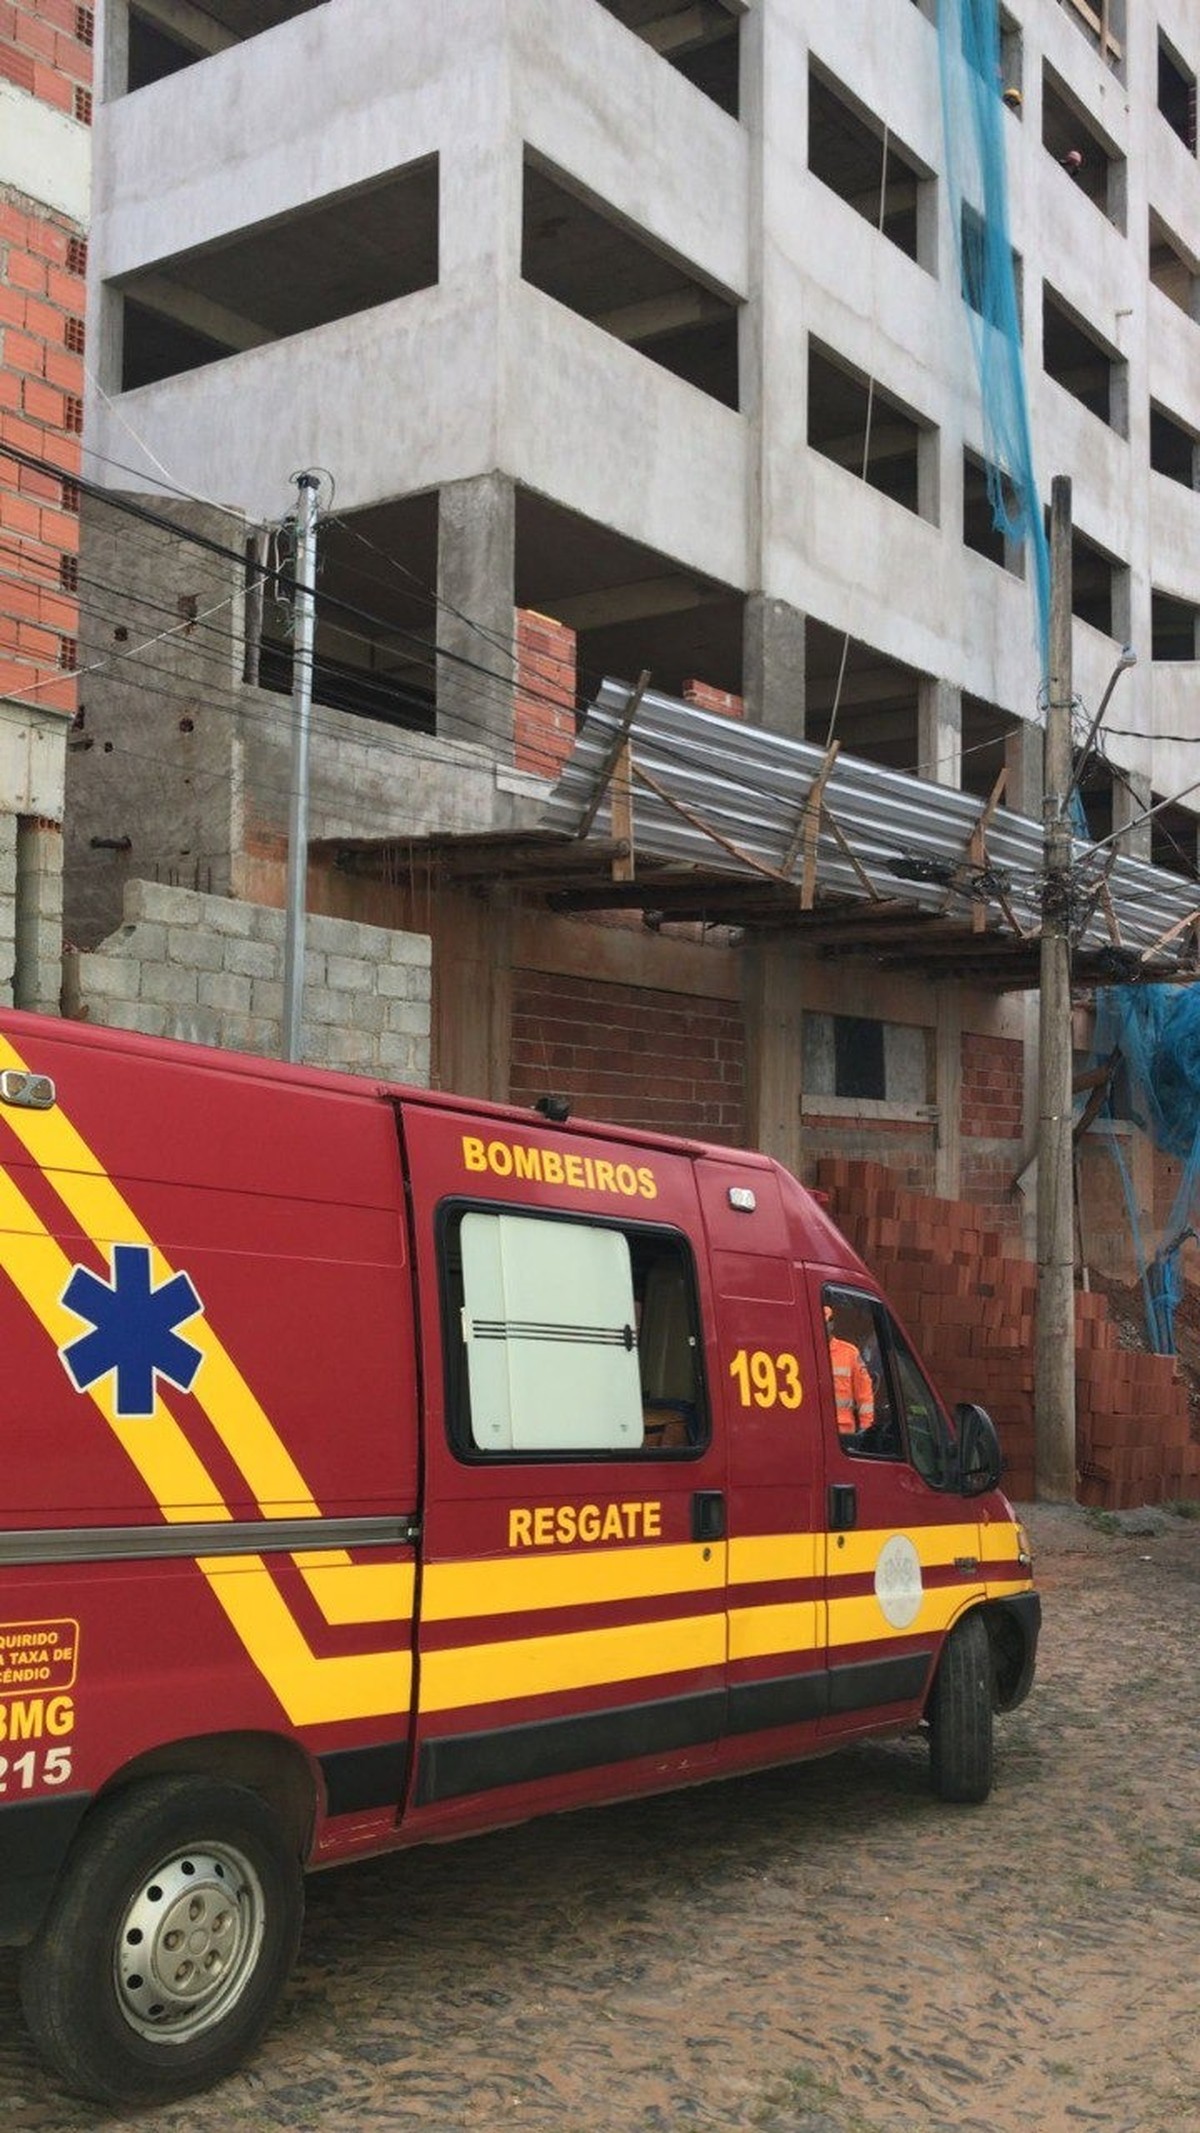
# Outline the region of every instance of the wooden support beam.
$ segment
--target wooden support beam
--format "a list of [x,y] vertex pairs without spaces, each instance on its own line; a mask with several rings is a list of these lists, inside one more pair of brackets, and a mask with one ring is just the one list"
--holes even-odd
[[1140,960],[1144,964],[1152,960],[1159,952],[1191,927],[1200,926],[1200,908],[1186,915],[1143,951]]
[[613,881],[628,882],[633,880],[635,871],[633,813],[631,744],[627,739],[613,767],[610,789],[610,826],[612,836],[625,845],[626,850],[614,856],[612,864]]
[[709,838],[743,865],[758,874],[778,883],[786,883],[788,877],[748,854],[714,828],[700,816],[668,792],[662,784],[638,765],[632,765],[632,775],[637,782],[646,786],[665,805]]
[[650,670],[643,670],[629,695],[599,770],[595,789],[584,809],[575,831],[577,841],[585,838],[594,820],[622,750],[626,745],[631,727],[650,680]]

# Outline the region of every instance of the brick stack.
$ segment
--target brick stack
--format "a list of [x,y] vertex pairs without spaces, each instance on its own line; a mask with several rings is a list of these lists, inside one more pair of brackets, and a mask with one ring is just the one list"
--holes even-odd
[[[1004,1487],[1019,1501],[1034,1497],[1034,1336],[1036,1271],[1032,1263],[1005,1255],[999,1231],[983,1227],[977,1207],[907,1191],[883,1165],[826,1158],[817,1165],[816,1180],[845,1235],[879,1277],[947,1401],[976,1400],[989,1411],[998,1428],[1005,1459]],[[1083,1504],[1114,1508],[1200,1497],[1200,1446],[1192,1438],[1187,1384],[1173,1358],[1123,1348],[1103,1294],[1076,1294],[1078,1497]]]

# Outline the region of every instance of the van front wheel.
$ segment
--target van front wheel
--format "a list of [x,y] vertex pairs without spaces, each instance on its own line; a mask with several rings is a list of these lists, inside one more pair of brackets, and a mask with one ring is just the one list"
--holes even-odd
[[171,1778],[135,1785],[102,1801],[84,1823],[42,1927],[22,1959],[21,1998],[30,2031],[47,2061],[75,2091],[109,2104],[170,2100],[206,2086],[232,2070],[256,2046],[273,2013],[295,1957],[304,1907],[300,1861],[261,1797],[223,1782]]
[[967,1615],[947,1638],[928,1705],[932,1787],[941,1800],[963,1803],[980,1803],[989,1796],[993,1778],[993,1673],[990,1640],[981,1615],[977,1612]]

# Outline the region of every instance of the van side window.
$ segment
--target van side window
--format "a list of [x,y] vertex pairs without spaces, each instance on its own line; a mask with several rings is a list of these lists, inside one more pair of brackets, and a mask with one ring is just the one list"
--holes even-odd
[[654,1456],[698,1449],[708,1436],[700,1368],[700,1339],[690,1252],[677,1234],[514,1212],[468,1208],[449,1212],[442,1229],[450,1426],[454,1443],[464,1454],[527,1457],[571,1455]]
[[838,1287],[826,1287],[823,1299],[840,1448],[850,1457],[907,1460],[934,1487],[947,1487],[953,1477],[952,1427],[899,1328],[880,1299]]

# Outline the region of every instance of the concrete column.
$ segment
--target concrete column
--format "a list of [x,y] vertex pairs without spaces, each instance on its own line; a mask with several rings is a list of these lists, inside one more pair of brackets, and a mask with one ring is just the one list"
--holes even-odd
[[102,99],[107,102],[115,100],[126,92],[129,67],[129,0],[108,0],[101,13],[102,38],[98,87]]
[[438,542],[437,681],[437,737],[488,743],[511,759],[514,726],[515,626],[515,489],[512,480],[498,472],[444,485],[439,494]]
[[1152,803],[1151,780],[1133,773],[1125,773],[1112,781],[1112,800],[1113,828],[1120,853],[1149,862],[1152,849],[1152,823],[1141,818]]
[[961,1195],[962,1041],[963,1034],[961,990],[956,986],[940,985],[935,988],[935,1029],[934,1098],[938,1113],[935,1158],[935,1191],[940,1197],[958,1199]]
[[796,949],[784,944],[749,946],[742,951],[743,995],[746,1026],[746,1123],[749,1144],[776,1158],[798,1175],[802,1156],[801,1100],[802,1092],[802,1028],[803,994],[802,967]]
[[937,783],[957,789],[961,787],[962,753],[962,691],[953,684],[931,677],[921,677],[918,698],[918,775]]
[[15,852],[15,944],[13,996],[14,1005],[45,1013],[59,1013],[63,978],[63,837],[60,823],[37,817],[18,819]]
[[756,591],[746,598],[743,623],[743,690],[749,720],[770,730],[803,739],[805,733],[805,616],[785,602]]
[[486,900],[446,891],[438,897],[432,917],[433,963],[432,1037],[434,1050],[432,1086],[492,1101],[508,1101],[510,1089],[512,1019],[512,911],[506,900],[493,896]]
[[1008,776],[1005,804],[1013,811],[1021,814],[1040,824],[1042,816],[1042,758],[1043,738],[1041,728],[1024,721],[1005,741],[1005,760]]

